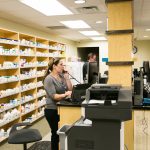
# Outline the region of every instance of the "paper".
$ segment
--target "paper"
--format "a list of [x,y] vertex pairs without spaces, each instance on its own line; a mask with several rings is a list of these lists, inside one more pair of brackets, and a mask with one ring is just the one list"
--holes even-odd
[[[104,104],[105,100],[91,100],[90,99],[89,104]],[[112,104],[116,103],[116,100],[110,100]]]

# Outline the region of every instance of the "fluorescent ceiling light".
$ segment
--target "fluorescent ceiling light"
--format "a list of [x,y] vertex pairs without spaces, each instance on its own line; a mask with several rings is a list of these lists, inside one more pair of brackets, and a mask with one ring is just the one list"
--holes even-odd
[[96,40],[108,40],[104,37],[91,37],[91,39]]
[[103,21],[96,21],[97,24],[99,24],[103,23]]
[[21,2],[26,5],[27,5],[40,12],[47,16],[63,15],[69,15],[73,13],[59,2],[56,0],[18,0]]
[[77,4],[81,4],[85,3],[86,0],[75,0],[73,1]]
[[89,28],[91,28],[88,24],[81,20],[75,20],[73,21],[61,21],[61,23],[70,28],[75,29]]
[[146,29],[146,31],[150,31],[150,29]]
[[149,36],[144,36],[142,37],[147,38]]
[[88,36],[94,36],[99,35],[101,34],[96,31],[78,31],[82,34]]

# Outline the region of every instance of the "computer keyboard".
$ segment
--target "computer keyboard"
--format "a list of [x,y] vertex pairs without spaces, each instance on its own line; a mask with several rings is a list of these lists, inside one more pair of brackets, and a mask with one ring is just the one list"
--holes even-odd
[[74,104],[81,104],[83,102],[77,101],[74,101],[70,103]]
[[64,101],[68,102],[72,102],[73,101],[69,98],[65,99]]
[[81,104],[83,102],[79,101],[72,101],[72,99],[66,99],[62,101],[64,102],[62,103],[67,104]]
[[60,103],[63,105],[69,105],[71,103],[64,100]]

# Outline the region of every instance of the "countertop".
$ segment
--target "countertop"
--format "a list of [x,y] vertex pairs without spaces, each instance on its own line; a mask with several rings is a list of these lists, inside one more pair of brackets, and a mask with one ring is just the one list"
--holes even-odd
[[57,103],[57,106],[61,106],[74,107],[81,107],[81,103],[83,102],[74,103],[67,101],[61,101]]
[[150,106],[133,106],[132,108],[135,110],[150,110]]
[[[74,103],[67,101],[61,101],[57,103],[57,106],[61,106],[74,107],[81,107],[81,102],[75,103]],[[132,109],[135,110],[150,110],[150,106],[132,106]]]

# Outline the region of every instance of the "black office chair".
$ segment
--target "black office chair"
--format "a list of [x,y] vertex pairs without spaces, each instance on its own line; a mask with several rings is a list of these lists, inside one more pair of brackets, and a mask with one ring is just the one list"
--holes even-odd
[[8,143],[11,144],[23,144],[23,146],[24,150],[27,150],[27,143],[35,142],[41,140],[42,138],[41,134],[40,133],[37,129],[25,129],[17,130],[17,127],[22,126],[29,126],[32,124],[28,122],[25,123],[18,123],[14,125],[13,126],[10,132],[8,139]]

